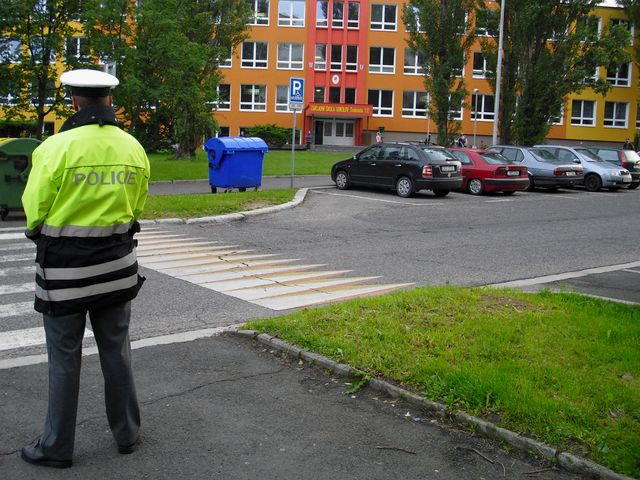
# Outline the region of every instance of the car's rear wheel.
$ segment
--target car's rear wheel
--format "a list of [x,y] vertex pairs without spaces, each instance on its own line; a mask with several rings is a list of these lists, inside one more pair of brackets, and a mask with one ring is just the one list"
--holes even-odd
[[528,176],[529,180],[529,184],[525,190],[525,191],[530,192],[535,190],[535,185],[533,177],[530,175]]
[[595,192],[599,191],[602,187],[602,181],[597,174],[588,174],[584,180],[584,185],[587,190],[591,192]]
[[436,197],[443,197],[449,194],[450,190],[440,189],[434,189],[433,192],[434,193]]
[[632,182],[629,186],[628,188],[630,189],[634,189],[638,188],[639,185],[640,187],[640,182]]
[[484,191],[484,186],[481,180],[477,179],[472,179],[468,181],[467,185],[467,189],[469,193],[475,195],[479,195],[483,193]]
[[341,170],[336,173],[336,177],[335,181],[337,188],[341,190],[345,190],[349,188],[350,184],[349,176],[348,175],[345,171]]
[[409,177],[403,176],[398,179],[396,183],[396,189],[397,195],[401,197],[406,198],[410,197],[414,192],[414,188],[413,181]]

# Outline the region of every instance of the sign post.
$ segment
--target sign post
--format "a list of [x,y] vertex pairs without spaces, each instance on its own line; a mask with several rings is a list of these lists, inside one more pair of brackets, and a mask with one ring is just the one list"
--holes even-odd
[[293,184],[295,160],[295,142],[296,120],[296,115],[298,110],[302,110],[304,102],[304,79],[292,77],[290,78],[289,93],[289,107],[293,112],[293,122],[291,146],[291,167],[290,188],[293,188]]

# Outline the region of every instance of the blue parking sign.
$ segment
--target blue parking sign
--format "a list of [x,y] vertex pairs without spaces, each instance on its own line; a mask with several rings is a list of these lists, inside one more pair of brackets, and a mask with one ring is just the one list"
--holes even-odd
[[292,77],[290,78],[289,99],[290,103],[298,103],[302,104],[304,101],[304,79]]

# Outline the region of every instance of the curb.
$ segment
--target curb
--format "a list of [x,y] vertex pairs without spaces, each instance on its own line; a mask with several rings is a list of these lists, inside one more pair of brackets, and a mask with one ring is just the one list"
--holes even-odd
[[[633,480],[632,478],[615,472],[597,463],[554,448],[530,438],[500,427],[492,423],[462,412],[450,410],[446,405],[426,399],[416,394],[383,380],[377,379],[371,379],[367,384],[374,389],[387,394],[393,398],[400,398],[412,405],[430,411],[440,418],[450,419],[486,437],[504,442],[517,450],[530,454],[536,454],[551,462],[559,465],[568,472],[599,480]],[[250,330],[231,331],[229,334],[254,339],[264,345],[279,351],[291,357],[299,358],[324,368],[341,377],[354,376],[360,376],[362,372],[348,365],[339,363],[329,358],[303,349],[268,334],[260,334],[256,331]]]
[[303,202],[309,189],[308,187],[298,189],[292,201],[281,204],[242,212],[213,216],[183,219],[179,218],[171,218],[155,219],[139,220],[140,225],[156,225],[169,224],[173,225],[180,224],[224,223],[234,221],[243,220],[249,217],[278,212],[284,210],[296,207]]

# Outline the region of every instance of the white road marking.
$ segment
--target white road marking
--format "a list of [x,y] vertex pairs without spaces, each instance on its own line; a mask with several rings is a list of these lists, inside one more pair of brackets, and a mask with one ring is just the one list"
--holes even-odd
[[19,227],[6,227],[0,228],[0,232],[14,232],[18,231],[23,232],[26,230],[26,224],[25,226]]
[[15,316],[26,315],[33,313],[37,313],[34,309],[34,302],[32,301],[30,302],[24,302],[0,305],[0,318],[6,318]]
[[7,240],[24,239],[26,238],[24,234],[24,229],[22,229],[22,233],[0,233],[0,240]]
[[389,200],[385,199],[375,198],[350,194],[335,193],[322,191],[313,190],[314,193],[328,195],[348,197],[353,198],[370,201],[387,203],[404,205],[419,206],[439,206],[446,205],[443,203],[414,203],[406,201]]
[[26,253],[24,254],[1,255],[0,256],[0,262],[11,262],[35,260],[35,254],[33,253]]
[[0,285],[0,295],[20,293],[33,292],[35,291],[35,282],[33,281],[28,283],[8,285]]
[[624,269],[621,271],[630,272],[628,273],[633,273],[640,274],[640,270]]
[[11,267],[7,267],[0,270],[0,277],[3,277],[24,274],[30,274],[35,273],[36,269],[35,265],[29,265],[27,266],[23,265],[21,266]]
[[[46,343],[44,327],[40,327],[0,332],[0,351],[35,346],[42,345]],[[84,338],[93,337],[93,332],[85,328]]]
[[11,244],[0,246],[0,252],[20,250],[35,250],[35,244],[31,242],[25,242],[23,243],[19,243]]
[[579,271],[569,272],[559,274],[543,276],[488,285],[488,287],[503,288],[518,288],[559,281],[586,276],[593,274],[597,274],[623,270],[640,267],[640,261],[628,263],[587,269]]

